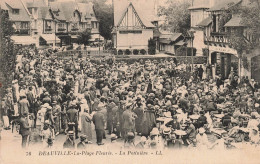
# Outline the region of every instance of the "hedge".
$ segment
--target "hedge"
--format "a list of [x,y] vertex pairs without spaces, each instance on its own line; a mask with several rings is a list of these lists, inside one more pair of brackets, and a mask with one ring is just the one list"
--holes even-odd
[[147,54],[146,53],[146,50],[143,49],[139,52],[143,55]]
[[139,54],[139,50],[135,49],[134,48],[133,53],[134,55],[138,55]]

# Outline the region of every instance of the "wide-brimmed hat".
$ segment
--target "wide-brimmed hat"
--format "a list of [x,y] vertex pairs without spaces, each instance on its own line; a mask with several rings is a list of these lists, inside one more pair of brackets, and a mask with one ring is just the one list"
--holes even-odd
[[86,135],[81,135],[80,138],[81,142],[82,141],[86,140]]
[[112,133],[111,136],[111,140],[114,140],[118,138],[116,135],[117,134]]
[[72,131],[68,131],[68,135],[71,135],[69,136],[74,135],[74,132]]

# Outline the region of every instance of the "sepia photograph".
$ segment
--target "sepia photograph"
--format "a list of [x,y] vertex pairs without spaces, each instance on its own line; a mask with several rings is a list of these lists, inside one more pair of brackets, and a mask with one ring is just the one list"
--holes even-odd
[[260,0],[0,0],[0,164],[52,164],[109,163],[113,164],[132,163],[178,163],[220,164],[260,163],[260,11]]

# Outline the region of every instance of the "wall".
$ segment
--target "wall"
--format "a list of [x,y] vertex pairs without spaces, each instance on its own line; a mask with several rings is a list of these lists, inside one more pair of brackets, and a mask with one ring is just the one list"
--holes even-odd
[[151,29],[143,29],[142,34],[135,34],[131,33],[125,34],[120,34],[118,30],[117,32],[117,49],[148,49],[148,40],[151,38],[153,38],[153,30]]
[[198,23],[199,23],[203,20],[209,16],[209,13],[204,10],[205,9],[201,9],[199,10],[191,10],[191,27],[196,27]]
[[203,54],[202,49],[207,47],[206,46],[204,43],[204,34],[202,30],[196,30],[196,32],[194,34],[193,47],[197,49],[196,54],[196,56],[203,56]]

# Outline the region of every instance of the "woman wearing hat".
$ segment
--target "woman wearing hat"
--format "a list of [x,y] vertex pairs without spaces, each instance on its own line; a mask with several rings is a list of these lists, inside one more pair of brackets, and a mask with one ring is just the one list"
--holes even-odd
[[81,130],[82,134],[84,134],[87,140],[90,141],[92,140],[92,130],[91,125],[92,117],[88,112],[90,111],[86,108],[85,107],[84,111],[81,116],[81,123],[82,127],[81,127],[82,129]]
[[208,139],[206,134],[205,133],[205,129],[201,127],[200,129],[199,127],[199,132],[196,136],[196,147],[199,149],[206,149],[208,146]]

